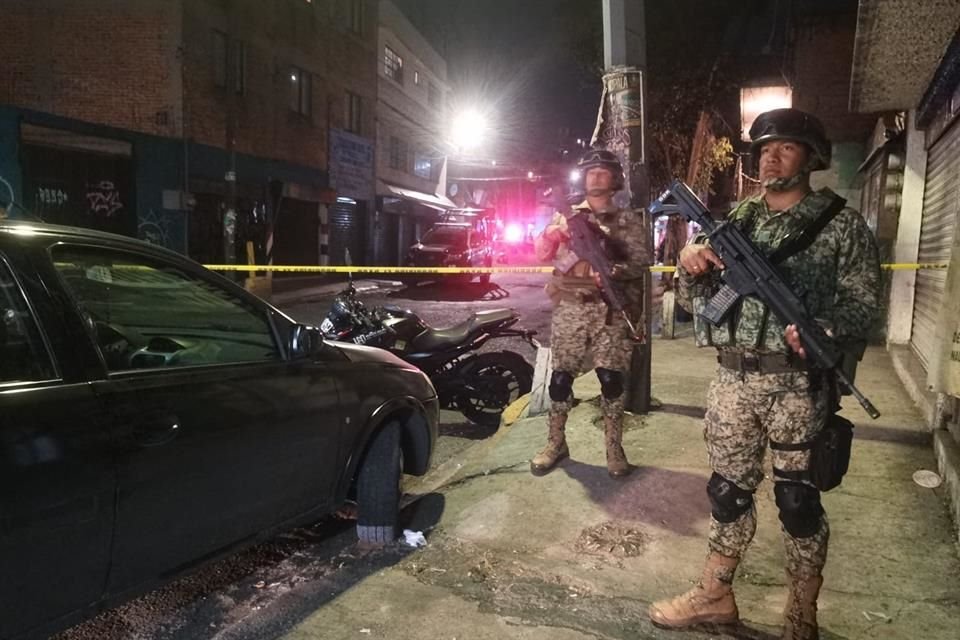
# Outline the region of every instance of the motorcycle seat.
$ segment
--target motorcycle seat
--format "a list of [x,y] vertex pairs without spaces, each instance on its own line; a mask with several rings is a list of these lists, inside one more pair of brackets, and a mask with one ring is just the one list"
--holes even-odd
[[477,329],[486,325],[501,324],[516,317],[516,313],[509,309],[497,309],[487,311],[475,312],[466,320],[454,326],[440,329],[430,328],[418,335],[413,341],[411,348],[416,351],[427,351],[440,350],[463,342]]

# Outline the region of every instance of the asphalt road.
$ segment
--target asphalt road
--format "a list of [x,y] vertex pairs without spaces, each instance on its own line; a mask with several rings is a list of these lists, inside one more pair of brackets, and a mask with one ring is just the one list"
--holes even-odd
[[[400,560],[409,551],[400,546],[369,555],[356,549],[352,520],[331,516],[313,525],[281,535],[268,542],[221,559],[180,580],[106,612],[57,636],[56,640],[143,640],[272,639],[361,580]],[[509,307],[521,313],[520,326],[538,331],[538,340],[548,343],[550,308],[542,287],[547,277],[541,274],[504,274],[488,284],[441,282],[375,290],[361,295],[366,305],[394,304],[415,310],[429,324],[443,328],[459,323],[475,311]],[[471,424],[457,412],[443,411],[434,466],[438,466],[474,444],[491,436],[496,430]],[[428,530],[442,514],[442,497],[422,500],[404,509],[400,526]],[[332,295],[283,306],[284,310],[299,321],[319,325],[331,303]],[[534,350],[521,339],[492,341],[483,350],[511,349],[533,362]]]

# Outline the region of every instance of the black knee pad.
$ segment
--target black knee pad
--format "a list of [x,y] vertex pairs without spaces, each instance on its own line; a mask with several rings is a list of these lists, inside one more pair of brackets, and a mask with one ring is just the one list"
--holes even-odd
[[564,371],[553,371],[548,389],[551,400],[559,402],[567,401],[571,395],[574,376],[568,372]]
[[601,385],[601,392],[603,397],[610,400],[616,399],[622,395],[623,391],[623,375],[621,371],[602,368],[597,368],[596,373]]
[[725,523],[734,522],[750,509],[753,503],[753,492],[742,489],[732,482],[715,472],[710,477],[707,486],[707,492],[712,508],[712,515],[718,522]]
[[779,518],[787,532],[795,538],[807,538],[812,536],[819,530],[821,517],[824,514],[820,500],[820,492],[816,488],[799,482],[787,481],[780,481],[775,484],[774,490],[776,502],[779,510]]

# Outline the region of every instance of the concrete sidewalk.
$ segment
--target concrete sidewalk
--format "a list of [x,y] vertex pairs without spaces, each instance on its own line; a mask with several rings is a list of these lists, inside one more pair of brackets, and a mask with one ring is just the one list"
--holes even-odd
[[[505,638],[568,640],[592,638],[777,638],[785,596],[784,555],[769,476],[757,494],[759,526],[755,542],[738,573],[735,588],[744,625],[735,631],[669,632],[652,627],[645,612],[650,601],[688,589],[699,574],[706,549],[709,507],[705,492],[708,471],[702,438],[702,416],[706,387],[716,367],[712,350],[698,350],[686,339],[654,342],[654,394],[664,406],[647,417],[629,416],[624,446],[636,469],[626,480],[611,480],[606,474],[598,403],[599,387],[592,372],[577,379],[574,393],[582,402],[573,410],[567,428],[572,457],[542,479],[529,475],[528,459],[544,444],[545,417],[521,419],[434,472],[416,491],[442,493],[444,509],[438,525],[427,533],[428,545],[343,592],[290,632],[291,640],[357,638],[491,640]],[[924,489],[911,480],[916,469],[936,469],[929,432],[892,371],[888,353],[877,347],[869,351],[858,373],[858,384],[884,415],[874,422],[850,399],[845,414],[857,423],[852,466],[841,487],[823,495],[833,534],[820,605],[821,638],[946,639],[960,638],[960,563],[950,517],[940,489]]]

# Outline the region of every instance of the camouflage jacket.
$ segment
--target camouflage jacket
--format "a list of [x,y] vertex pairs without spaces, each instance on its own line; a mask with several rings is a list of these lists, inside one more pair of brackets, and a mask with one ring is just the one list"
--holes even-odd
[[[630,209],[615,209],[594,213],[585,201],[573,208],[578,212],[590,216],[606,234],[604,245],[611,262],[619,266],[616,278],[624,283],[624,291],[632,304],[639,306],[642,300],[643,278],[651,262],[640,215]],[[552,261],[555,268],[554,275],[547,287],[547,292],[555,303],[564,298],[575,299],[578,294],[598,294],[593,268],[587,262],[582,260],[569,264],[575,257],[566,243],[553,241],[541,234],[535,239],[535,251],[538,259],[542,262]],[[562,213],[556,212],[548,225],[562,225],[565,221]]]
[[[854,209],[845,206],[818,235],[809,247],[779,264],[778,269],[815,319],[832,334],[840,347],[846,351],[861,353],[870,329],[880,310],[881,283],[878,250],[873,236],[861,215]],[[789,348],[784,339],[785,324],[756,298],[748,297],[725,325],[716,328],[699,316],[709,298],[722,284],[716,271],[696,278],[678,266],[679,285],[676,299],[684,308],[693,313],[697,345],[752,349],[762,352],[788,352]],[[771,212],[762,196],[751,197],[741,202],[729,215],[728,222],[737,225],[746,232],[757,246],[769,256],[788,235],[798,233],[819,216],[835,196],[828,188],[809,194],[787,211]],[[703,244],[707,239],[700,234],[690,242]]]

